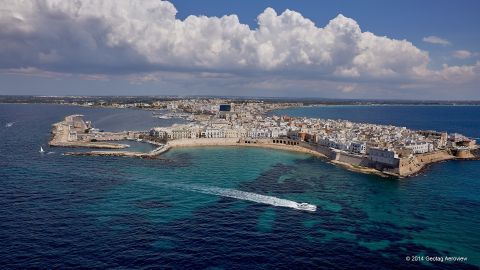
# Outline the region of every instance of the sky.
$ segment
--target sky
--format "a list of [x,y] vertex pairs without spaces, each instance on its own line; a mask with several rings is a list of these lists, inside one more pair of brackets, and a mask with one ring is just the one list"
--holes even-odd
[[155,0],[130,1],[126,0],[0,0],[0,95],[199,95],[344,98],[352,99],[480,100],[480,30],[479,1],[408,0],[400,1],[370,1],[242,0],[165,1]]

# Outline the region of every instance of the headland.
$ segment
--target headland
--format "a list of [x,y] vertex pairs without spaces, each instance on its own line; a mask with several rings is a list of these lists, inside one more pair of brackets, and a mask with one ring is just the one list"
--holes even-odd
[[358,123],[342,120],[291,117],[285,116],[266,116],[266,112],[278,107],[282,108],[294,106],[299,104],[270,104],[266,103],[222,104],[223,100],[186,100],[182,103],[172,102],[169,106],[170,112],[163,115],[153,111],[152,117],[164,118],[171,114],[181,114],[191,122],[187,124],[177,124],[167,127],[153,127],[149,130],[138,131],[102,132],[92,127],[92,123],[84,120],[81,115],[70,115],[60,122],[53,125],[50,146],[57,146],[114,149],[121,149],[129,146],[111,142],[121,140],[136,140],[157,145],[157,148],[149,152],[113,151],[69,152],[65,155],[116,156],[147,158],[154,158],[173,148],[180,147],[225,146],[250,147],[260,147],[299,152],[310,154],[331,163],[352,171],[390,177],[406,177],[416,175],[433,163],[449,160],[464,160],[477,159],[479,155],[476,141],[461,134],[429,130],[413,130],[403,127]]

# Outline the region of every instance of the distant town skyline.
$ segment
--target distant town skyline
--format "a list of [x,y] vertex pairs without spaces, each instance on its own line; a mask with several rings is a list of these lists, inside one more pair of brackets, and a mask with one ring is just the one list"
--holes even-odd
[[0,95],[195,95],[338,98],[345,99],[480,100],[480,35],[478,31],[480,3],[476,1],[403,1],[395,3],[386,3],[382,1],[231,1],[163,1],[89,0],[67,1],[54,0],[22,1],[5,0],[0,11]]

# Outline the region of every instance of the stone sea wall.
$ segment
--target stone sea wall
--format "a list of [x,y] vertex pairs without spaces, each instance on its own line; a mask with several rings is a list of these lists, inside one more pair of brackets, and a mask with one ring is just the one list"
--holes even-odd
[[353,155],[345,153],[338,153],[336,159],[334,159],[340,162],[346,163],[357,166],[369,167],[370,163],[368,159],[365,157]]
[[442,161],[446,160],[455,159],[455,157],[451,155],[446,151],[437,151],[423,154],[419,154],[411,158],[406,158],[400,159],[399,165],[397,173],[401,176],[407,176],[415,174],[419,172],[426,166],[433,163]]

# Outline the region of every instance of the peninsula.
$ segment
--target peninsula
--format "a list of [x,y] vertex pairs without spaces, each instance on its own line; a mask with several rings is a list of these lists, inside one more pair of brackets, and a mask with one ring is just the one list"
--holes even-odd
[[153,111],[152,117],[167,118],[178,116],[190,120],[189,124],[175,124],[169,127],[153,127],[149,130],[114,132],[102,132],[92,127],[91,122],[85,121],[81,115],[69,115],[62,121],[53,125],[50,146],[58,146],[118,149],[129,146],[111,142],[119,140],[134,140],[157,144],[157,148],[147,153],[127,151],[110,151],[68,152],[67,155],[122,156],[146,158],[153,158],[175,147],[210,146],[230,146],[263,147],[307,153],[314,155],[332,163],[353,171],[395,177],[407,177],[417,174],[428,165],[439,161],[474,159],[478,158],[478,147],[475,140],[460,134],[428,130],[412,130],[405,127],[359,123],[342,120],[281,116],[266,116],[266,112],[276,109],[303,105],[298,103],[276,103],[254,102],[235,103],[220,99],[199,100],[195,99],[169,101],[166,107],[171,112]]

